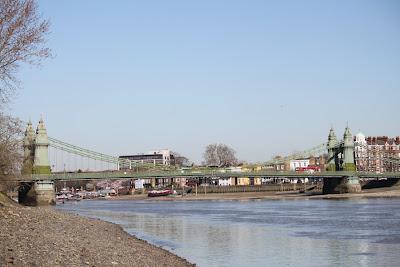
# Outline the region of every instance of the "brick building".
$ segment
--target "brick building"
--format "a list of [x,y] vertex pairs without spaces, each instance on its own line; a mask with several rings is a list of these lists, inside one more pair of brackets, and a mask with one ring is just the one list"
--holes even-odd
[[400,171],[400,136],[392,138],[385,136],[367,137],[365,138],[363,134],[359,133],[355,138],[355,156],[356,166],[358,171],[362,171],[379,173],[390,172],[395,172]]

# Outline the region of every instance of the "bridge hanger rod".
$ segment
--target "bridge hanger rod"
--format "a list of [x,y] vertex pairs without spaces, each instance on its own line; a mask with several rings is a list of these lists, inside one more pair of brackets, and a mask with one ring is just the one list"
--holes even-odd
[[59,149],[72,153],[106,162],[117,164],[128,164],[131,166],[135,167],[140,165],[140,166],[144,165],[128,159],[119,158],[117,157],[104,154],[80,147],[49,137],[50,145]]
[[72,153],[91,158],[100,160],[101,161],[112,163],[125,163],[133,165],[137,165],[137,162],[132,161],[128,159],[122,159],[117,157],[111,156],[93,151],[75,146],[55,139],[54,138],[48,139],[52,142],[50,142],[50,146]]
[[61,146],[65,146],[75,150],[78,150],[84,152],[88,154],[91,154],[106,158],[110,158],[114,159],[118,157],[116,157],[104,154],[87,149],[83,148],[70,144],[64,142],[53,138],[49,137],[50,145],[52,145],[52,143],[55,143]]
[[73,153],[90,157],[93,157],[107,159],[113,159],[115,158],[107,157],[102,157],[101,155],[93,154],[95,153],[90,153],[87,151],[76,149],[72,147],[66,146],[61,145],[57,143],[52,143],[51,141],[50,146]]
[[271,160],[266,162],[265,164],[271,164],[284,163],[285,161],[292,160],[298,158],[303,158],[311,156],[318,154],[322,153],[320,152],[325,152],[326,148],[326,143],[322,143],[322,144],[316,146],[310,149],[295,153],[289,155],[277,160]]
[[113,163],[117,163],[117,161],[115,160],[103,157],[102,158],[94,155],[81,152],[76,150],[70,149],[66,147],[60,146],[53,144],[52,143],[51,147],[62,150],[63,151],[73,154],[89,158],[97,160],[100,160],[106,162]]
[[104,162],[115,164],[125,165],[133,167],[133,168],[138,167],[154,167],[154,165],[149,163],[138,163],[138,162],[127,159],[123,159],[114,157],[107,157],[109,158],[99,156],[94,154],[90,154],[84,151],[78,150],[68,147],[60,145],[56,143],[51,143],[51,147],[73,154],[97,160]]

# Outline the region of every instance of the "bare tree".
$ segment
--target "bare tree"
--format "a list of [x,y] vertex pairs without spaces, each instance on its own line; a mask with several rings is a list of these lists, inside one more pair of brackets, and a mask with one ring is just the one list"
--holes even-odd
[[180,167],[189,166],[190,164],[189,159],[186,157],[181,155],[180,153],[176,152],[171,152],[171,155],[172,153],[174,159],[174,163],[175,165]]
[[20,171],[21,166],[23,158],[22,153],[22,144],[21,140],[22,134],[22,124],[20,120],[5,115],[0,112],[0,181],[6,176],[14,174]]
[[231,148],[228,146],[224,144],[211,144],[206,147],[206,150],[203,155],[205,162],[206,165],[212,165],[222,167],[231,166],[236,165],[238,161],[235,155],[236,152]]
[[41,60],[51,56],[50,49],[45,46],[46,41],[45,37],[48,33],[49,29],[49,21],[41,19],[38,13],[37,5],[35,0],[0,0],[0,102],[5,103],[18,85],[18,81],[16,73],[19,68],[21,63],[34,64],[40,64]]

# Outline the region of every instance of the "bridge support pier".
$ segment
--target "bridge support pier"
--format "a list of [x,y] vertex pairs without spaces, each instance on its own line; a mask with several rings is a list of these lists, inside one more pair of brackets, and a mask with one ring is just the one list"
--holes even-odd
[[323,186],[323,194],[333,194],[352,193],[356,193],[361,192],[361,185],[359,179],[359,177],[353,176],[348,176],[350,177],[329,178],[324,179]]
[[18,194],[18,202],[23,205],[30,206],[40,206],[55,205],[55,191],[54,182],[49,180],[44,181],[39,181],[32,183],[21,183]]
[[36,200],[34,187],[34,183],[32,182],[24,182],[20,184],[18,190],[18,203],[20,203],[22,205],[31,206],[35,206]]

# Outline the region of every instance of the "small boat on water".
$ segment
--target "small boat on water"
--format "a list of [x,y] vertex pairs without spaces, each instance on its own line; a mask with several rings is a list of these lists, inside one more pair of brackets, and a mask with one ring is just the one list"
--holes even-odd
[[80,195],[76,194],[73,194],[69,193],[67,194],[57,194],[56,197],[56,201],[64,202],[65,201],[80,201],[82,197]]
[[79,195],[77,194],[71,194],[67,195],[67,200],[70,201],[79,201],[83,198]]
[[67,196],[65,195],[57,195],[56,197],[56,201],[62,201],[67,200]]
[[148,197],[153,197],[166,196],[170,195],[174,193],[173,190],[167,189],[163,190],[152,190],[148,192]]

